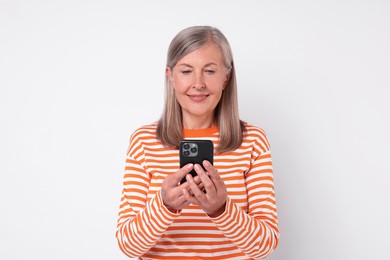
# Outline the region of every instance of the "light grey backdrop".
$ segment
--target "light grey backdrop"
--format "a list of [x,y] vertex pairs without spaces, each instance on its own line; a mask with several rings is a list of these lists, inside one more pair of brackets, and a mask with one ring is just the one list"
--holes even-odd
[[37,259],[126,259],[117,247],[114,235],[120,195],[125,152],[130,134],[138,127],[158,119],[163,105],[163,81],[166,50],[171,39],[179,30],[192,25],[212,25],[221,29],[229,39],[233,48],[238,76],[241,118],[266,129],[272,146],[281,237],[277,251],[269,258],[274,260],[389,259],[389,185],[390,125],[389,118],[390,76],[390,5],[388,1],[369,0],[363,1],[143,1],[12,1],[0,0],[0,259],[10,260]]

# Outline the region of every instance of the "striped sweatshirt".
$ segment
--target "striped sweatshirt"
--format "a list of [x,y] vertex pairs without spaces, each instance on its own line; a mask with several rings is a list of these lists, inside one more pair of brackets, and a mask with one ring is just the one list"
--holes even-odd
[[[279,236],[275,198],[271,155],[270,148],[266,135],[262,129],[246,123],[246,130],[241,146],[236,150],[214,155],[214,165],[225,184],[228,193],[225,212],[215,218],[209,217],[199,206],[191,205],[177,213],[173,213],[164,206],[160,191],[162,182],[167,175],[175,173],[179,170],[179,150],[166,148],[156,137],[156,123],[138,128],[131,136],[126,158],[122,195],[120,206],[116,235],[120,249],[129,257],[143,259],[245,259],[264,258],[274,250],[278,243]],[[184,130],[184,138],[212,140],[216,148],[218,144],[219,138],[218,127],[195,130]]]

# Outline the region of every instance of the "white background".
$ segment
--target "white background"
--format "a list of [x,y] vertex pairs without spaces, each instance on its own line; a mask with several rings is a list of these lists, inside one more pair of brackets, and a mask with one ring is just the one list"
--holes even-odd
[[0,259],[8,260],[41,259],[126,259],[118,249],[115,238],[116,220],[120,198],[125,154],[130,134],[138,127],[159,119],[163,103],[164,66],[169,42],[179,30],[192,25],[212,25],[222,30],[230,41],[234,53],[238,79],[241,118],[266,129],[272,146],[281,238],[279,246],[269,260],[386,259],[390,257],[389,241],[390,225],[389,200],[390,110],[390,3],[384,0],[348,1],[130,1],[14,1],[0,0]]

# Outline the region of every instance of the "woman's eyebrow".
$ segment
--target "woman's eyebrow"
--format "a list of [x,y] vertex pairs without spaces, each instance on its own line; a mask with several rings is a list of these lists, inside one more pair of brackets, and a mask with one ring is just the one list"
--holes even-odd
[[181,63],[177,65],[180,66],[193,67],[189,64],[185,63]]
[[[178,64],[178,66],[182,66],[191,67],[192,69],[193,66],[187,63],[182,63]],[[211,62],[206,64],[203,66],[205,67],[213,65],[218,66],[215,62]]]

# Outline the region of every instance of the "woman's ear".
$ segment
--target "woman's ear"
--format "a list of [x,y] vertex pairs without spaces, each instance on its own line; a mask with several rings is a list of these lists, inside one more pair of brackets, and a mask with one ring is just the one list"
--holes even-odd
[[231,69],[229,69],[226,75],[226,78],[224,82],[223,89],[225,89],[230,79],[231,75]]
[[171,68],[167,66],[166,69],[166,76],[167,78],[170,82],[173,87],[174,84],[173,74]]

